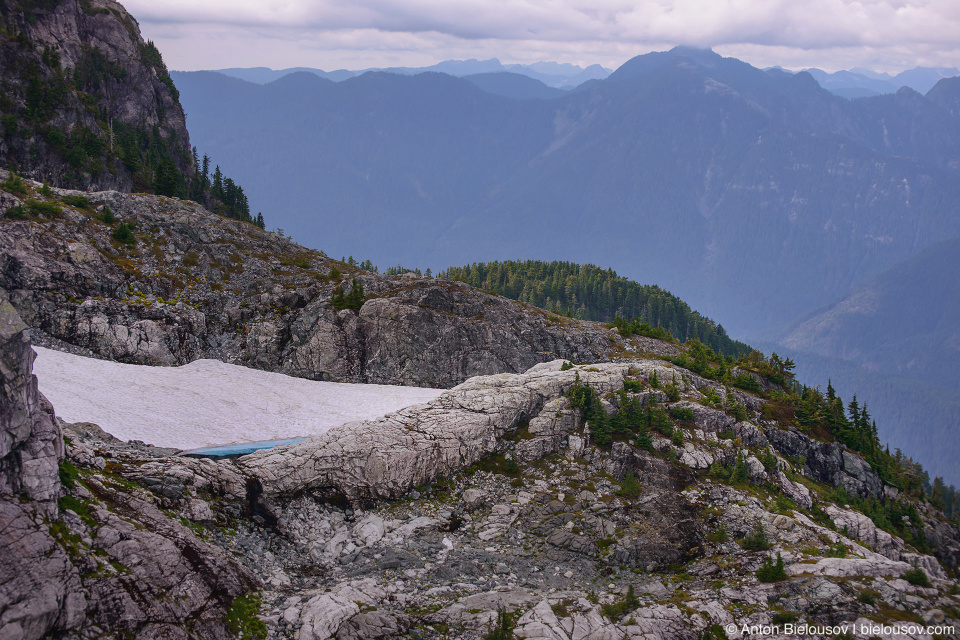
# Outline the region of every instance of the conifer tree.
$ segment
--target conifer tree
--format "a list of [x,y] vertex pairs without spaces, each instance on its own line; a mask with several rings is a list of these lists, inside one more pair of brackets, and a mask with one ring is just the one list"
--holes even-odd
[[213,175],[213,180],[211,188],[211,196],[219,200],[223,201],[223,175],[220,169],[219,165],[217,165]]

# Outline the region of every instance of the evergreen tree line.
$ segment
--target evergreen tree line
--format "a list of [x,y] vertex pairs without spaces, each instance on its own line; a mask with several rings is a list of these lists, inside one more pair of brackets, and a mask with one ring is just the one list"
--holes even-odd
[[202,160],[198,158],[196,146],[192,151],[195,174],[190,186],[189,198],[214,212],[229,218],[251,223],[264,230],[265,224],[262,212],[253,217],[250,212],[249,201],[241,186],[235,183],[233,179],[224,176],[218,164],[211,175],[210,171],[211,159],[205,154]]
[[680,299],[655,285],[641,285],[618,275],[611,269],[602,269],[596,265],[557,261],[551,262],[528,260],[481,263],[449,268],[437,276],[459,281],[566,316],[621,325],[635,322],[640,333],[640,323],[662,328],[681,341],[697,338],[720,354],[737,356],[749,353],[751,349],[748,345],[730,338],[722,326],[694,311]]
[[[433,277],[431,268],[427,268],[423,273],[419,268],[410,268],[399,265],[388,267],[383,271],[383,275],[392,276],[401,275],[405,273],[413,273],[418,276]],[[361,269],[373,273],[380,273],[380,268],[369,259],[359,262],[352,256],[347,257],[341,257],[341,262]]]
[[906,456],[898,449],[891,453],[889,447],[881,444],[876,423],[873,419],[866,403],[859,403],[855,394],[846,405],[828,380],[826,394],[818,389],[800,385],[796,393],[779,395],[774,401],[791,405],[797,422],[802,430],[817,433],[827,431],[848,448],[861,454],[883,481],[911,495],[924,496],[951,518],[960,514],[960,498],[955,487],[947,485],[939,476],[931,483],[928,472],[918,463]]

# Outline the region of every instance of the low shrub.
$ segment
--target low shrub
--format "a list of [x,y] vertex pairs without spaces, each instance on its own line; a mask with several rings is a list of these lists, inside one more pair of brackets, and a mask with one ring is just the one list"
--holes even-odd
[[136,239],[133,233],[132,227],[126,223],[121,222],[117,228],[112,232],[111,237],[119,243],[131,246],[136,245]]
[[729,539],[729,535],[725,528],[723,524],[721,523],[720,527],[715,531],[711,533],[707,536],[708,541],[714,543],[724,543]]
[[772,621],[772,625],[779,625],[796,622],[798,620],[798,616],[796,613],[788,612],[778,612],[773,615]]
[[618,495],[631,498],[637,497],[642,492],[642,485],[637,480],[633,473],[627,473],[621,481],[621,489],[615,493]]
[[226,621],[231,631],[239,638],[243,640],[264,640],[267,635],[266,625],[258,616],[261,603],[260,594],[249,594],[234,599],[226,616]]
[[750,551],[762,551],[769,550],[772,546],[767,537],[764,530],[760,524],[757,524],[752,532],[739,541],[740,546],[744,549]]
[[90,207],[90,201],[86,196],[80,195],[73,196],[65,196],[60,199],[65,204],[81,209],[85,209]]
[[762,388],[760,384],[753,376],[748,373],[741,373],[732,380],[732,385],[743,390],[758,393],[762,391]]
[[728,409],[728,413],[738,421],[744,421],[749,418],[747,410],[744,406],[737,402],[734,402]]
[[776,562],[775,564],[769,556],[765,559],[763,564],[758,570],[756,574],[759,580],[766,583],[782,581],[786,579],[785,567],[780,553],[778,553]]
[[930,587],[931,584],[927,575],[921,568],[914,568],[907,571],[900,577],[913,585],[924,587]]
[[11,219],[19,220],[23,220],[29,218],[29,213],[22,205],[18,205],[10,208],[4,213],[4,217]]
[[656,371],[654,371],[648,382],[651,388],[658,389],[662,386],[657,376]]
[[705,628],[701,633],[700,640],[728,640],[728,637],[724,629],[721,625],[714,623]]
[[675,381],[664,387],[664,391],[671,402],[675,402],[680,400],[680,390],[678,386]]
[[59,478],[62,486],[67,489],[71,489],[75,488],[77,479],[79,478],[79,470],[75,465],[67,460],[65,460],[59,464]]
[[28,192],[27,186],[20,176],[11,171],[7,179],[0,183],[0,188],[15,195],[22,196]]
[[653,451],[653,441],[648,429],[642,429],[635,440],[635,445],[639,448],[648,451]]
[[789,497],[779,492],[775,497],[775,505],[778,512],[785,515],[789,512],[797,509],[796,503]]
[[31,215],[50,217],[56,217],[62,213],[62,208],[59,206],[51,202],[44,202],[31,199],[27,199],[24,204]]
[[626,614],[637,609],[640,605],[640,601],[635,595],[633,586],[630,585],[627,592],[623,598],[619,599],[612,603],[602,605],[601,610],[604,615],[612,620],[617,620]]

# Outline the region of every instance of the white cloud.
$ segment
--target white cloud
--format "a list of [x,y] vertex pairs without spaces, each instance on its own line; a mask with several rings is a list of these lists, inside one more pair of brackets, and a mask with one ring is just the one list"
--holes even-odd
[[[219,66],[322,66],[326,68],[372,66],[432,64],[443,59],[469,57],[499,57],[505,61],[528,62],[545,59],[616,66],[633,55],[676,44],[765,53],[782,52],[787,59],[804,60],[795,66],[845,67],[828,63],[839,53],[854,66],[912,67],[919,63],[955,66],[960,42],[960,4],[954,0],[652,0],[637,2],[618,0],[457,0],[358,0],[351,2],[327,0],[127,0],[126,7],[138,18],[146,35],[156,40],[174,68],[213,68]],[[252,60],[255,53],[273,61]]]

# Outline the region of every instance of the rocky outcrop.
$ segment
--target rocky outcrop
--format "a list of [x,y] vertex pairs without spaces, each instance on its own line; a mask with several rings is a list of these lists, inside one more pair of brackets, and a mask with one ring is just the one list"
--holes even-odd
[[142,39],[137,22],[114,0],[55,0],[51,2],[7,2],[0,18],[6,37],[0,39],[0,82],[3,88],[3,135],[0,139],[0,153],[6,166],[15,166],[26,175],[65,187],[152,191],[156,178],[152,173],[161,166],[141,158],[142,145],[149,144],[169,166],[164,168],[176,182],[174,173],[190,176],[194,172],[185,120],[178,93],[155,47]]
[[883,495],[884,484],[868,462],[858,455],[846,449],[839,442],[825,443],[805,436],[792,426],[786,429],[776,428],[768,429],[765,434],[771,445],[784,455],[805,461],[805,469],[814,479],[845,489],[850,495],[865,497],[878,497]]
[[903,540],[878,528],[870,518],[858,512],[830,505],[824,509],[833,521],[838,530],[844,531],[845,535],[869,545],[875,551],[893,560],[900,560],[905,548]]
[[0,438],[3,449],[0,505],[0,637],[12,640],[30,640],[55,636],[73,638],[108,632],[158,640],[197,637],[224,639],[233,637],[225,620],[233,600],[256,587],[256,579],[232,559],[161,510],[151,493],[93,473],[105,470],[106,460],[84,446],[69,447],[64,461],[64,442],[52,409],[39,392],[31,369],[35,355],[26,336],[25,326],[3,293],[0,297]]
[[26,326],[9,302],[5,291],[0,290],[0,377],[3,383],[0,389],[0,496],[8,500],[21,495],[25,500],[36,501],[41,512],[49,516],[56,513],[55,501],[59,494],[58,462],[63,458],[63,442],[50,405],[38,390],[36,380],[32,373],[32,364],[35,357],[25,332]]
[[562,360],[533,367],[526,374],[502,374],[472,378],[428,403],[406,408],[377,420],[349,423],[329,432],[297,444],[277,447],[242,457],[236,464],[245,474],[255,477],[262,487],[264,499],[273,499],[307,492],[337,494],[352,500],[398,498],[415,487],[464,468],[502,449],[504,436],[516,430],[522,423],[537,419],[548,399],[554,399],[573,386],[577,377],[601,390],[612,391],[621,387],[630,365],[607,363],[581,369],[561,371]]
[[0,289],[0,455],[0,521],[3,525],[0,529],[0,636],[7,638],[41,638],[51,629],[66,629],[77,626],[83,615],[86,602],[80,587],[80,576],[64,549],[56,542],[42,521],[57,516],[56,498],[60,495],[58,464],[63,456],[63,442],[51,408],[39,392],[31,369],[35,355],[25,334],[26,327]]
[[[202,357],[313,379],[439,387],[450,387],[476,375],[523,371],[540,362],[563,358],[576,362],[605,360],[614,352],[636,347],[600,324],[565,318],[452,281],[407,275],[390,277],[363,271],[297,245],[279,235],[209,213],[193,203],[164,198],[101,192],[86,194],[93,204],[89,210],[58,204],[63,211],[54,218],[25,221],[0,220],[0,283],[27,324],[36,329],[38,343],[62,341],[115,361],[149,364],[183,364]],[[134,226],[138,244],[130,248],[110,238],[117,223],[106,224],[97,218],[105,205],[123,222]],[[367,297],[357,309],[338,309],[331,301],[338,289],[349,294],[355,278]],[[676,352],[675,347],[658,341],[642,348]]]

